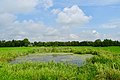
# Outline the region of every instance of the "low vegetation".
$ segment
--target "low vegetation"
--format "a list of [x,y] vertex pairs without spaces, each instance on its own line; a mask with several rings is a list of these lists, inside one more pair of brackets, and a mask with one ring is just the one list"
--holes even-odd
[[[20,47],[18,48],[0,48],[0,80],[120,80],[120,47]],[[87,62],[84,66],[78,67],[77,65],[60,63],[50,62],[46,63],[40,62],[29,62],[17,64],[11,64],[8,62],[19,56],[24,56],[30,54],[34,54],[38,53],[42,54],[47,53],[57,53],[60,52],[80,54],[92,54],[95,56],[92,58],[87,60]]]

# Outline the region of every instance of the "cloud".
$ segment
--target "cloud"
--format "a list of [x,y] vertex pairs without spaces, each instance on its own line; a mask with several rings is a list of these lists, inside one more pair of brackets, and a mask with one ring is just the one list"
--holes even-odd
[[[56,28],[51,27],[46,25],[40,21],[26,20],[20,21],[15,19],[17,18],[17,17],[11,14],[5,13],[6,14],[1,14],[0,17],[2,20],[0,22],[4,24],[1,24],[0,27],[1,27],[0,34],[0,40],[4,40],[3,39],[7,40],[18,39],[22,39],[27,37],[28,38],[32,41],[65,41],[76,40],[80,40],[80,36],[71,32],[68,31],[68,29],[64,28],[61,27],[61,28],[56,27]],[[93,31],[94,34],[98,32],[94,31]]]
[[[54,28],[46,25],[40,21],[36,21],[38,22],[31,20],[26,20],[20,21],[16,20],[16,17],[10,14],[3,14],[9,17],[7,18],[8,17],[3,17],[3,20],[7,19],[5,20],[7,21],[3,23],[5,23],[8,25],[3,25],[4,28],[0,28],[3,30],[0,30],[0,40],[6,39],[5,40],[19,39],[23,39],[27,37],[28,38],[32,41],[72,41],[77,40],[81,41],[86,40],[93,40],[91,41],[98,39],[105,39],[107,38],[115,40],[120,40],[120,38],[117,36],[120,36],[120,33],[116,33],[111,35],[112,34],[104,34],[100,33],[96,30],[85,30],[78,33],[73,33],[70,31],[69,33],[68,29],[60,27],[58,27]],[[2,14],[1,16],[3,16]],[[8,22],[10,23],[7,23]]]
[[58,14],[62,11],[58,9],[54,9],[50,12],[54,14]]
[[38,0],[0,0],[0,13],[5,13],[3,12],[8,13],[24,13],[33,11],[38,4]]
[[119,40],[120,42],[120,36],[119,38],[120,34],[119,32],[115,32],[117,33],[111,34],[112,33],[106,34],[103,35],[105,40],[106,39]]
[[52,0],[0,0],[0,40],[4,40],[3,39],[7,40],[18,39],[22,39],[26,37],[27,37],[32,40],[44,40],[43,37],[44,39],[44,34],[48,34],[46,33],[53,35],[51,34],[55,32],[51,32],[50,34],[50,30],[48,31],[49,26],[47,26],[43,23],[40,21],[35,21],[31,19],[27,20],[26,19],[25,17],[21,17],[25,20],[19,20],[18,16],[16,15],[18,14],[22,14],[26,13],[30,14],[37,9],[37,6],[41,5],[43,9],[44,8],[48,8],[53,6],[53,4]]
[[119,38],[120,34],[119,32],[113,33],[115,34],[111,33],[103,33],[99,32],[96,30],[84,30],[82,31],[78,34],[76,35],[79,35],[79,40],[84,41],[88,41],[86,40],[91,41],[93,41],[97,39],[102,39],[100,40],[109,39],[116,40],[120,40],[120,36]]
[[1,13],[0,16],[0,28],[4,28],[4,27],[9,25],[10,27],[10,24],[16,20],[16,16],[13,15],[8,13]]
[[115,21],[110,21],[101,25],[100,27],[108,29],[113,29],[120,28],[120,20],[113,20]]
[[0,24],[0,27],[4,27],[0,29],[0,40],[5,40],[3,39],[7,40],[18,39],[23,39],[27,37],[28,38],[32,41],[51,41],[62,40],[60,39],[61,37],[61,33],[57,28],[53,28],[46,25],[40,21],[36,21],[38,22],[32,20],[28,20],[18,21],[13,19],[12,21],[12,16],[9,22],[9,25],[7,22],[8,20],[5,22],[4,23],[8,24],[6,25],[1,26]]
[[42,6],[42,7],[47,9],[48,8],[53,6],[53,1],[51,0],[0,0],[0,13],[27,13],[31,12],[35,10],[37,6]]
[[75,34],[70,34],[69,37],[74,40],[79,40],[79,36]]
[[[0,0],[0,40],[6,39],[5,40],[19,39],[28,38],[32,41],[61,41],[80,40],[94,40],[98,38],[102,38],[100,39],[106,38],[119,39],[120,41],[119,35],[120,37],[120,33],[119,32],[118,34],[116,29],[116,33],[111,35],[107,31],[106,33],[108,34],[102,34],[103,32],[101,33],[96,30],[88,30],[88,29],[78,33],[78,30],[75,32],[76,29],[72,30],[75,26],[80,27],[85,24],[89,22],[91,20],[91,16],[86,15],[80,7],[78,5],[80,4],[74,5],[73,4],[69,5],[68,1],[71,2],[70,0],[66,0],[66,2],[64,6],[63,7],[57,6],[53,7],[55,2],[52,2],[56,0]],[[112,3],[116,4],[117,2],[117,0],[111,0],[107,1],[103,0],[99,1],[95,0],[94,1],[90,0],[89,2],[88,0],[86,1],[90,3],[90,5],[100,5],[105,4],[103,5],[114,4]],[[101,27],[106,28],[118,29],[120,25],[120,20],[116,21],[111,21],[102,25],[101,26]],[[56,21],[60,24],[55,23],[55,24],[51,23],[53,22],[48,20],[53,20],[57,15]],[[47,25],[41,21],[39,21],[40,19],[46,22],[48,22]],[[48,16],[49,19],[42,18],[45,16]],[[38,19],[34,21],[33,18],[34,20],[37,16]],[[52,27],[48,25],[51,24],[52,24]],[[53,15],[49,14],[51,13],[55,14]],[[67,6],[71,6],[73,7],[66,7]],[[63,10],[60,8],[62,8],[65,7]],[[24,13],[28,13],[26,14],[24,16]],[[78,0],[79,2],[81,1],[79,0]],[[45,11],[47,9],[49,10]],[[41,14],[38,13],[42,12],[41,13]],[[57,2],[59,3],[58,0]],[[58,9],[56,8],[59,7]],[[36,14],[31,14],[34,13]],[[75,1],[71,1],[73,2]],[[49,9],[47,8],[51,8]],[[46,9],[44,10],[42,9]],[[43,17],[41,17],[42,15]],[[83,29],[82,27],[81,29]],[[54,10],[51,10],[52,9]],[[41,11],[38,11],[39,10]],[[50,11],[52,12],[49,12]],[[46,14],[47,12],[47,15]]]
[[86,16],[84,12],[76,5],[73,6],[69,8],[68,7],[64,8],[64,10],[58,13],[57,22],[61,24],[61,25],[72,26],[80,26],[86,23],[88,23],[91,18],[91,16]]
[[0,14],[0,40],[6,39],[4,40],[15,39],[22,39],[26,37],[30,38],[30,39],[41,36],[42,35],[46,32],[46,29],[49,28],[42,23],[43,22],[38,21],[36,22],[32,20],[26,20],[20,21],[16,20],[17,17],[11,14],[5,13],[4,14]]
[[39,7],[43,7],[43,8],[47,9],[53,6],[53,0],[40,0],[39,2],[39,4],[40,2]]
[[93,40],[91,41],[98,39],[103,39],[105,37],[102,35],[105,35],[98,32],[95,30],[84,30],[79,33],[80,40]]

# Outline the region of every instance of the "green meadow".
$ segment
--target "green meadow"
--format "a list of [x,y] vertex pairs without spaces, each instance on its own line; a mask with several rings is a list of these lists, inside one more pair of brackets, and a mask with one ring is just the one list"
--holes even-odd
[[[0,80],[120,80],[120,47],[116,47],[112,46],[114,47],[12,47],[0,48]],[[9,62],[13,60],[16,58],[21,56],[25,56],[31,54],[38,54],[51,53],[63,53],[61,52],[68,53],[72,53],[82,55],[87,54],[91,54],[95,56],[91,58],[86,60],[87,62],[86,64],[80,67],[77,66],[77,65],[61,63],[56,63],[52,61],[50,62],[28,62],[16,64],[12,64]]]

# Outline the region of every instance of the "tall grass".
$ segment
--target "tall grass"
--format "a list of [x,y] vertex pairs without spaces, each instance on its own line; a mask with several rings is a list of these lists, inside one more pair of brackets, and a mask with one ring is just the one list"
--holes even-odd
[[[98,48],[94,47],[30,47],[26,48],[22,47],[24,48],[0,48],[0,80],[120,80],[120,47],[96,47]],[[30,62],[18,64],[10,64],[9,61],[19,56],[24,56],[24,55],[40,53],[42,54],[47,53],[57,53],[60,52],[72,53],[81,54],[92,54],[95,56],[87,61],[86,65],[79,67],[76,65],[60,63],[50,62],[46,63],[34,62]]]

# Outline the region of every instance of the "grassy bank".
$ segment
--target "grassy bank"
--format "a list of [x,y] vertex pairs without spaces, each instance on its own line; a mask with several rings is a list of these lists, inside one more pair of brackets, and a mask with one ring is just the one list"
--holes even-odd
[[[39,79],[44,80],[98,80],[120,80],[120,47],[22,47],[20,48],[0,48],[0,80],[41,80]],[[75,65],[60,63],[48,62],[50,63],[41,63],[35,62],[37,63],[30,62],[18,64],[9,64],[9,61],[14,59],[19,56],[24,56],[30,54],[34,54],[39,53],[43,54],[44,53],[52,53],[50,52],[54,53],[63,52],[67,53],[84,54],[91,54],[95,55],[94,57],[88,60],[87,59],[87,64],[81,67],[78,67]]]

